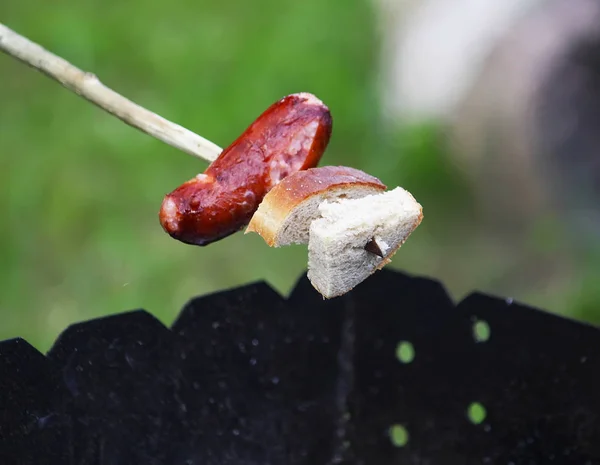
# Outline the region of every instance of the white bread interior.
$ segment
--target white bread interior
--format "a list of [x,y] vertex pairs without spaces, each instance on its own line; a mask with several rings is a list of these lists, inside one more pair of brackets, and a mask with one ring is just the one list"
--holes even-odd
[[311,222],[320,217],[318,206],[325,201],[334,201],[345,198],[349,199],[358,198],[384,191],[386,187],[380,180],[362,171],[353,168],[341,166],[325,166],[297,172],[285,178],[269,191],[254,214],[245,232],[255,232],[262,236],[266,243],[272,247],[280,247],[295,244],[307,244],[309,239],[309,229]]
[[[314,287],[326,298],[331,298],[345,294],[376,271],[386,265],[398,249],[420,223],[423,217],[421,206],[408,191],[398,187],[390,191],[355,199],[342,199],[336,202],[326,201],[319,205],[318,210],[321,218],[311,221],[308,245],[309,254],[308,265],[308,277]],[[365,250],[365,246],[372,238],[376,241],[384,257],[378,256]]]
[[373,186],[349,186],[347,185],[333,188],[325,192],[310,197],[293,209],[291,213],[277,229],[274,246],[279,247],[294,244],[307,244],[309,241],[309,231],[311,223],[320,217],[319,206],[324,202],[336,202],[340,200],[353,199],[364,197],[381,191]]

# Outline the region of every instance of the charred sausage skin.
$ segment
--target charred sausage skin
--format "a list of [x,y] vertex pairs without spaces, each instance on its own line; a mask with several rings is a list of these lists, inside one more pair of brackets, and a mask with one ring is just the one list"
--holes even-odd
[[229,146],[219,156],[203,173],[186,182],[165,197],[160,210],[159,217],[162,227],[171,237],[188,244],[204,246],[224,238],[238,231],[247,225],[266,193],[285,177],[295,172],[317,166],[328,144],[332,129],[332,119],[329,109],[314,95],[307,93],[300,93],[287,96],[270,106]]

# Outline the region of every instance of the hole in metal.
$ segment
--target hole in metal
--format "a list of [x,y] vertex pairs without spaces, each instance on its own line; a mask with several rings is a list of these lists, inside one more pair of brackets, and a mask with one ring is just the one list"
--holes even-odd
[[391,426],[389,431],[390,439],[392,443],[395,447],[402,447],[407,444],[409,439],[409,435],[407,429],[403,426],[399,424],[396,424]]
[[476,320],[473,324],[473,336],[474,340],[478,343],[485,342],[489,340],[491,334],[491,330],[489,325],[486,321],[482,320]]
[[481,403],[477,402],[472,402],[469,406],[467,410],[467,415],[470,422],[477,425],[482,423],[485,419],[487,414],[485,407]]
[[398,343],[396,350],[396,356],[399,361],[406,364],[412,362],[415,356],[415,351],[413,346],[410,342],[406,341],[402,341]]

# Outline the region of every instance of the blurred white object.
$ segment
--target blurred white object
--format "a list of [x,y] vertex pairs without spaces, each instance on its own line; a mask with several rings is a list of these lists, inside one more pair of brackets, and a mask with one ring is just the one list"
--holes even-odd
[[489,53],[519,19],[533,6],[548,1],[546,0],[376,0],[381,13],[383,48],[383,86],[382,90],[386,116],[392,119],[422,119],[443,118],[449,116],[478,76]]
[[487,218],[494,231],[520,234],[544,214],[559,215],[577,237],[590,236],[596,241],[600,226],[600,0],[594,0],[388,0],[378,0],[384,41],[382,66],[385,71],[382,91],[388,123],[412,123],[433,120],[441,124],[449,137],[452,160],[460,164],[472,183],[482,216]]

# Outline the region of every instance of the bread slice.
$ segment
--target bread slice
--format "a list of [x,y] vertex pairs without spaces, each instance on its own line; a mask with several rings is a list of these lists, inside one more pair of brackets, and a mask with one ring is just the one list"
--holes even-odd
[[345,198],[350,199],[363,197],[367,195],[385,191],[386,187],[380,180],[362,171],[353,168],[341,166],[324,166],[297,172],[285,178],[269,191],[253,216],[245,232],[255,232],[262,236],[266,243],[272,247],[279,247],[294,244],[308,244],[310,223],[320,216],[318,208],[323,201],[333,201]]
[[399,187],[386,192],[386,186],[376,178],[355,168],[327,166],[297,172],[285,178],[266,195],[248,226],[246,232],[257,232],[271,248],[294,244],[308,244],[308,277],[314,288],[326,298],[332,298],[345,294],[376,271],[386,265],[422,220],[422,207],[409,192]]
[[[398,187],[393,190],[356,199],[346,199],[337,203],[325,201],[318,208],[321,218],[311,222],[308,245],[308,277],[314,287],[326,298],[331,298],[345,294],[376,271],[389,263],[391,258],[421,222],[423,217],[421,206],[408,191]],[[369,243],[378,253],[369,252],[364,248]]]

